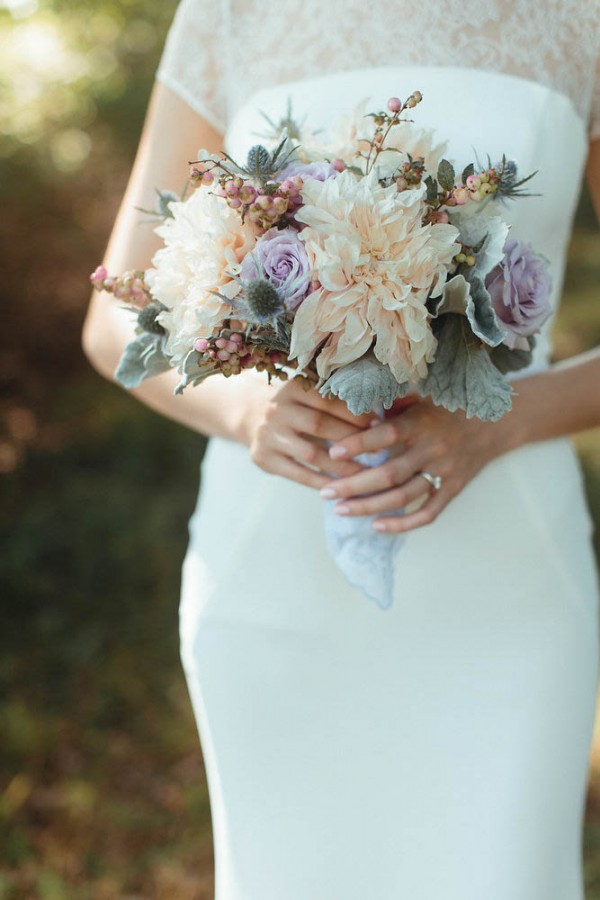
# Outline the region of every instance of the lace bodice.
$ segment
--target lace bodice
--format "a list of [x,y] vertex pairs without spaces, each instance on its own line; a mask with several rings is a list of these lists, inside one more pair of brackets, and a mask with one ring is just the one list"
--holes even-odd
[[[543,84],[568,97],[587,128],[590,139],[600,138],[600,0],[393,0],[380,0],[376,7],[362,0],[281,0],[269,5],[261,0],[181,0],[156,75],[220,131],[224,132],[233,115],[254,92],[276,84],[332,72],[372,66],[399,65],[438,65],[503,72]],[[477,110],[470,110],[468,96],[456,100],[465,105],[465,115],[477,115]]]

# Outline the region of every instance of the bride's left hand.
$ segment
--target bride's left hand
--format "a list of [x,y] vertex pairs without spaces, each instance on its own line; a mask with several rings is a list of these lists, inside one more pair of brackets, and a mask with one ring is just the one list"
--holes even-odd
[[[406,399],[398,404],[403,411],[381,422],[374,420],[370,429],[336,442],[329,450],[332,459],[350,459],[362,453],[390,450],[390,458],[387,462],[354,475],[332,481],[320,491],[324,498],[338,500],[334,508],[341,515],[355,516],[384,514],[406,506],[430,491],[430,496],[417,510],[400,516],[385,515],[372,525],[377,531],[404,532],[433,522],[445,507],[490,460],[504,451],[502,437],[504,430],[498,423],[484,422],[476,418],[467,419],[463,411],[450,412],[425,400]],[[419,473],[423,471],[442,478],[441,488],[435,491]]]

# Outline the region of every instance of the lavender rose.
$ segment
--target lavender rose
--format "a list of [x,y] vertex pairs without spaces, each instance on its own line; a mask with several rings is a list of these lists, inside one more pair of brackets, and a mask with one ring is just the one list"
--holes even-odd
[[284,180],[298,175],[304,179],[311,178],[321,181],[337,176],[339,172],[332,163],[325,161],[317,161],[309,163],[303,163],[297,160],[289,162],[278,174],[277,179]]
[[243,280],[250,281],[262,276],[281,292],[287,310],[294,310],[306,296],[311,283],[311,274],[309,262],[304,242],[300,240],[296,231],[291,228],[282,229],[272,228],[259,238],[252,252],[248,253],[242,261],[240,275]]
[[503,343],[512,349],[530,349],[526,337],[535,334],[550,316],[552,311],[549,298],[552,284],[546,262],[534,254],[531,245],[509,238],[504,245],[504,258],[486,277],[485,285],[490,294],[495,312],[508,333]]

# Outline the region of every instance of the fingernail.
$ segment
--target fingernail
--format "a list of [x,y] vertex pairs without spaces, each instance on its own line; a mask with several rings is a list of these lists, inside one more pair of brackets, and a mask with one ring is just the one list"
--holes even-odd
[[371,420],[369,424],[369,427],[372,428],[376,427],[381,424],[381,421],[378,419],[373,419],[375,420]]
[[337,459],[347,455],[347,449],[342,446],[334,446],[329,449],[329,456],[333,459]]
[[349,513],[350,509],[349,505],[345,504],[339,504],[334,507],[334,513],[341,515],[345,515]]
[[329,487],[327,487],[320,490],[320,494],[322,498],[327,499],[332,499],[336,497],[336,489]]
[[375,521],[372,526],[374,530],[381,531],[386,531],[387,529],[387,525],[385,522],[378,520],[380,521]]

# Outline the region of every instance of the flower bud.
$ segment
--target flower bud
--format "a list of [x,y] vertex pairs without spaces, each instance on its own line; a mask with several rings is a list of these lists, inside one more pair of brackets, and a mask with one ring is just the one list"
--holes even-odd
[[108,271],[103,265],[99,265],[90,276],[90,280],[92,284],[96,289],[101,290],[103,287],[105,279],[108,277]]

